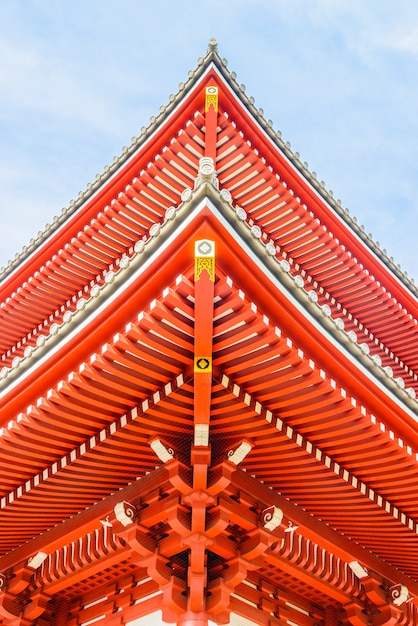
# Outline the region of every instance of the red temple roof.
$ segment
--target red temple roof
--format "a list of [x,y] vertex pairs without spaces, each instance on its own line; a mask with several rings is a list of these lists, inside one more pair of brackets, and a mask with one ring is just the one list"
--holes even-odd
[[[417,624],[418,564],[416,559],[418,522],[417,343],[417,290],[289,149],[241,89],[212,44],[206,56],[178,94],[123,155],[4,272],[1,285],[0,348],[2,355],[0,457],[0,570],[4,575],[4,620],[12,619],[11,602],[31,624],[54,624],[53,612],[65,601],[74,609],[74,624],[88,623],[88,612],[76,618],[76,602],[86,592],[85,607],[104,591],[98,569],[109,568],[108,584],[120,584],[119,562],[130,581],[152,580],[148,602],[133,618],[165,605],[165,619],[180,621],[186,596],[185,615],[197,615],[201,594],[210,619],[225,624],[231,611],[260,624],[375,623]],[[46,597],[43,618],[26,608],[36,592]],[[203,550],[209,563],[204,586],[199,589],[198,562]],[[113,517],[121,501],[129,504],[125,531]],[[273,510],[283,516],[272,536],[264,512]],[[43,565],[28,570],[28,560],[38,553],[45,554]],[[133,541],[130,524],[139,519],[143,539]],[[195,253],[196,241],[216,251]],[[204,277],[200,282],[195,259],[202,259]],[[184,600],[175,600],[173,576]],[[196,535],[205,536],[205,548],[197,548]],[[29,582],[16,584],[25,571]]]

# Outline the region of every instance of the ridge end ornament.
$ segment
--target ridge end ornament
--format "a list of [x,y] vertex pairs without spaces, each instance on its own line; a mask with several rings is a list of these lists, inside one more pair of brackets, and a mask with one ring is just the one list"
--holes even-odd
[[198,175],[195,181],[194,187],[197,188],[204,183],[209,183],[219,190],[219,183],[216,172],[214,159],[210,156],[204,156],[199,159]]
[[195,242],[195,267],[194,278],[195,282],[199,280],[203,271],[206,270],[212,283],[215,281],[215,241],[205,240],[199,240]]

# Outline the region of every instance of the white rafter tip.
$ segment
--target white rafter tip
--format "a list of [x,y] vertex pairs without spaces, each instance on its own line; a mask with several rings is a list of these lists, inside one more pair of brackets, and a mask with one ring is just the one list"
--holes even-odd
[[47,558],[48,554],[41,551],[40,550],[37,554],[30,558],[29,559],[27,564],[30,568],[34,569],[38,569],[42,564],[45,560]]
[[280,262],[280,267],[283,271],[288,272],[290,271],[290,266],[289,262],[285,259],[282,259]]
[[322,312],[325,317],[331,317],[331,309],[328,304],[324,304],[322,307]]
[[168,462],[174,458],[174,452],[171,448],[167,448],[161,441],[161,440],[157,438],[150,441],[150,446],[158,458],[164,463]]
[[113,271],[108,271],[105,276],[104,281],[105,279],[105,283],[109,284],[112,283],[115,277],[115,275]]
[[311,301],[315,303],[319,302],[318,301],[318,296],[316,292],[317,291],[311,290],[307,292],[310,300]]
[[370,348],[368,344],[367,343],[363,343],[359,346],[364,355],[369,355],[370,351]]
[[368,573],[367,569],[362,566],[358,561],[353,561],[349,563],[349,566],[353,572],[357,577],[361,579],[367,577]]
[[302,276],[298,275],[294,278],[295,283],[298,288],[303,288],[304,286],[304,280]]
[[31,346],[27,346],[24,351],[24,356],[25,358],[29,358],[31,357],[33,352],[33,348]]
[[19,358],[21,357],[15,356],[12,362],[12,367],[15,368],[19,367],[21,359]]
[[2,379],[4,379],[8,376],[9,370],[10,372],[9,368],[5,367],[3,367],[0,371],[0,378]]
[[244,441],[234,450],[230,450],[228,453],[228,460],[236,465],[240,464],[250,452],[254,446],[250,442]]
[[350,330],[348,333],[348,338],[349,338],[351,342],[356,343],[357,341],[357,335],[354,330]]
[[395,381],[399,388],[403,389],[405,388],[405,382],[403,378],[399,377],[398,377],[394,379],[396,380]]
[[276,249],[274,245],[275,244],[269,243],[266,246],[266,250],[267,254],[271,256],[275,256],[276,252]]

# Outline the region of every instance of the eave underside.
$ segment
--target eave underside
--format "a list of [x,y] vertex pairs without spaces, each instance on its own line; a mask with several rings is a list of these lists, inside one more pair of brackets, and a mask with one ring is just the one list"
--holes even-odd
[[[415,495],[418,489],[414,391],[417,386],[416,302],[330,210],[236,102],[216,71],[212,69],[181,109],[181,124],[155,132],[152,151],[145,146],[131,158],[129,171],[85,205],[86,223],[69,226],[67,242],[52,239],[50,257],[5,298],[0,313],[1,383],[7,403],[0,442],[0,615],[12,614],[19,595],[26,623],[45,626],[66,606],[70,626],[99,619],[102,599],[133,619],[156,610],[162,591],[169,622],[191,592],[196,602],[200,578],[193,568],[205,553],[208,560],[207,601],[221,623],[227,623],[222,607],[228,595],[229,610],[267,626],[365,623],[415,625],[418,619],[412,595],[418,597],[417,533],[418,511]],[[213,238],[221,250],[213,287],[196,306],[197,280],[189,253],[195,237]],[[203,83],[217,83],[224,95],[213,125],[199,95]],[[135,509],[135,535],[112,520],[118,496]],[[202,184],[199,160],[207,151],[211,123],[216,175]],[[269,534],[260,520],[272,506],[284,514],[283,524]],[[392,600],[397,583],[407,588],[402,615]],[[196,355],[211,362],[205,384],[196,369]],[[235,469],[230,458],[242,443],[250,450]],[[34,576],[27,561],[37,553],[47,557]],[[192,219],[192,209],[219,202],[218,218],[207,207]],[[205,549],[197,547],[204,509]],[[168,458],[158,459],[152,441],[164,447]],[[169,225],[179,219],[181,239]],[[37,601],[47,611],[38,619]],[[269,258],[263,261],[254,240]],[[359,576],[348,564],[357,563]]]
[[[417,508],[414,496],[417,486],[415,458],[378,425],[372,415],[301,351],[293,341],[274,325],[219,268],[215,287],[213,369],[210,431],[214,459],[222,460],[238,440],[249,439],[255,446],[243,465],[248,473],[328,524],[415,579],[418,573],[415,557]],[[19,417],[15,427],[4,433],[0,459],[3,481],[0,541],[3,555],[118,489],[155,468],[156,458],[148,443],[153,436],[160,436],[186,466],[193,437],[194,384],[193,365],[194,296],[191,277],[180,276],[174,285],[168,286],[152,304],[74,371]]]

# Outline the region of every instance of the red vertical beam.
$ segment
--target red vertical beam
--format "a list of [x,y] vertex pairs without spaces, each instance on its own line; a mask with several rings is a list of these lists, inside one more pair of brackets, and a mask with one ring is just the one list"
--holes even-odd
[[214,164],[216,164],[216,151],[217,129],[218,105],[218,87],[214,86],[207,86],[205,93],[205,125],[206,129],[205,142],[205,156],[213,159]]
[[196,427],[201,425],[209,427],[212,368],[213,303],[214,297],[215,262],[215,242],[207,240],[195,241],[195,316],[194,339],[194,410],[195,446],[208,445],[204,435],[205,428],[196,431]]
[[[215,242],[208,240],[200,240],[195,242],[195,316],[194,339],[194,430],[195,434],[194,445],[199,448],[208,446],[210,414],[211,386],[212,374],[212,348],[214,287],[215,273]],[[203,462],[201,454],[197,450],[191,461],[199,462],[196,453]],[[207,484],[198,486],[205,489]]]
[[213,311],[215,271],[215,243],[210,240],[200,240],[195,242],[195,261],[194,284],[195,307],[194,312],[195,319],[194,332],[194,443],[191,455],[191,462],[193,469],[193,492],[184,499],[192,507],[191,524],[191,535],[184,543],[189,549],[189,559],[187,579],[188,594],[187,601],[187,611],[179,617],[178,625],[187,626],[208,626],[208,616],[205,612],[206,600],[207,574],[206,549],[210,542],[205,535],[207,506],[213,500],[206,494],[208,469],[210,462],[209,434],[212,375]]

